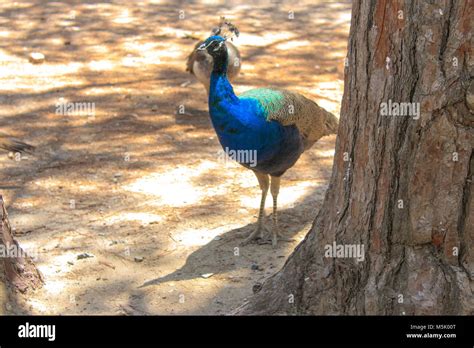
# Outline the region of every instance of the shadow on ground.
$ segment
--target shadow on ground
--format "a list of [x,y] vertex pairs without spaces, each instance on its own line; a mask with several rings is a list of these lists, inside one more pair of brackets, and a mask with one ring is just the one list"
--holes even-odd
[[[281,243],[275,252],[269,245],[251,245],[240,248],[238,258],[233,254],[242,237],[254,229],[260,191],[252,174],[237,166],[226,167],[217,161],[218,143],[208,118],[206,91],[185,71],[185,58],[196,41],[189,37],[205,37],[220,15],[225,15],[238,25],[242,35],[236,42],[243,56],[242,73],[235,82],[235,91],[270,85],[299,91],[334,113],[338,113],[342,89],[343,69],[350,14],[350,2],[302,1],[297,3],[274,1],[224,1],[211,4],[198,1],[129,2],[122,0],[101,2],[85,1],[45,2],[34,0],[27,2],[0,2],[1,41],[0,46],[0,129],[37,146],[36,154],[17,162],[0,154],[0,189],[22,245],[41,252],[37,263],[47,279],[45,288],[27,296],[9,293],[8,300],[0,296],[7,313],[52,314],[207,314],[226,313],[249,295],[254,284],[277,271],[305,233],[320,206],[331,170],[334,138],[327,139],[303,156],[299,163],[285,175],[282,185],[280,220],[283,229],[298,240],[292,244]],[[57,104],[66,102],[92,104],[95,108],[94,116],[78,113],[57,113]],[[30,52],[42,52],[46,58],[44,64],[36,65],[27,62]],[[76,256],[86,252],[92,254],[91,258],[79,261]],[[179,295],[186,295],[185,304],[179,302]],[[179,20],[180,10],[184,11],[186,18]],[[214,273],[210,278],[202,278],[205,273]],[[183,115],[178,112],[182,104],[185,108]]]

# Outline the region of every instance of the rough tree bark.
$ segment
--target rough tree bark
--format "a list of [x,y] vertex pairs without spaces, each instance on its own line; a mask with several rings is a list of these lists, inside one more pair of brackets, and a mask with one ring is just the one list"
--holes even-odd
[[[3,251],[2,258],[3,256],[6,279],[13,287],[23,293],[27,292],[30,289],[36,289],[41,287],[44,283],[43,278],[40,272],[36,267],[31,257],[26,254],[21,248],[18,242],[14,239],[6,208],[3,199],[2,195],[0,195],[0,245]],[[0,299],[5,297],[2,291]],[[5,255],[12,250],[11,255]]]
[[[473,149],[474,99],[472,36],[473,1],[372,1],[354,1],[349,40],[344,93],[332,175],[323,206],[305,240],[298,246],[281,271],[267,281],[249,301],[236,310],[234,314],[407,314],[474,314],[474,219],[472,179],[474,171]],[[360,244],[365,246],[365,261],[359,262],[353,258],[325,258],[325,246],[335,242],[339,245]],[[383,116],[380,111],[383,103],[394,102],[415,102],[420,104],[420,117]]]

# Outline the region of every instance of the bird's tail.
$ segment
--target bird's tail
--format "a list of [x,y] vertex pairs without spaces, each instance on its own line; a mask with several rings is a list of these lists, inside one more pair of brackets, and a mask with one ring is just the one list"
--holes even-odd
[[338,131],[339,121],[336,116],[329,112],[326,112],[325,117],[325,125],[327,130],[327,134],[325,135],[336,134],[337,134]]

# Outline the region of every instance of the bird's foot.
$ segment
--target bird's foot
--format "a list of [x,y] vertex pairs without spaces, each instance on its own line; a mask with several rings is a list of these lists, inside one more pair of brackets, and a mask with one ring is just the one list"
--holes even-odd
[[244,246],[255,240],[257,240],[258,245],[259,244],[264,244],[269,243],[265,240],[264,236],[264,232],[269,232],[267,228],[263,225],[259,225],[245,240],[240,243],[241,246]]
[[[280,231],[278,227],[273,227],[271,233],[268,228],[264,226],[259,226],[243,241],[239,245],[244,246],[256,240],[258,245],[268,244],[272,244],[272,247],[276,248],[278,241],[287,242],[293,242],[294,239],[286,236]],[[266,232],[266,236],[264,236],[264,232]]]
[[278,241],[289,242],[293,242],[294,240],[295,239],[286,236],[282,233],[278,227],[274,227],[272,233],[272,237],[271,241],[273,249],[274,248],[276,248]]

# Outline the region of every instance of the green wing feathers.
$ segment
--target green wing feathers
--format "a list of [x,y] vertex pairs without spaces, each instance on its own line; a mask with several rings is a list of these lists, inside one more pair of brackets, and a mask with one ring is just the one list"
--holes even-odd
[[338,120],[334,115],[320,107],[313,101],[297,93],[279,89],[270,89],[262,88],[260,89],[254,89],[241,94],[241,97],[248,98],[252,98],[258,100],[265,112],[267,120],[274,120],[286,126],[291,125],[296,125],[300,132],[303,134],[306,148],[310,147],[322,137],[331,134],[337,134]]

